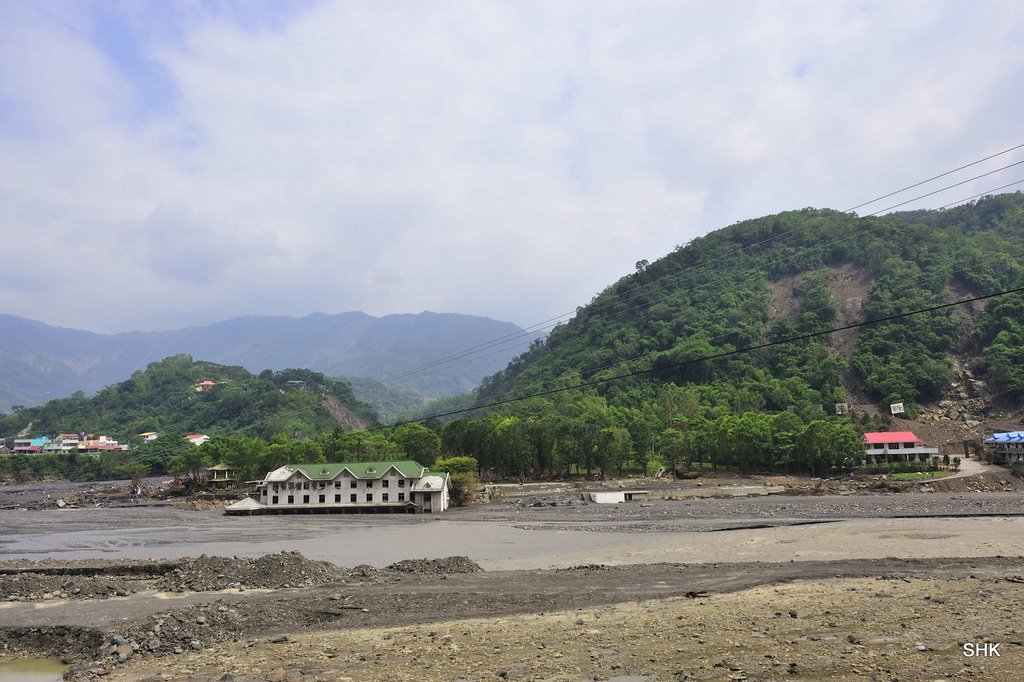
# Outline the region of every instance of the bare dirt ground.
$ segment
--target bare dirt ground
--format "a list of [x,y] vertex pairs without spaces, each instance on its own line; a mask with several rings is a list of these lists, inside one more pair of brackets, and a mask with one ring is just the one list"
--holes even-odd
[[[112,673],[107,680],[228,679],[250,682],[266,680],[604,680],[624,682],[663,680],[1012,680],[1019,679],[1024,586],[985,580],[844,578],[765,586],[733,593],[720,593],[691,599],[675,597],[598,606],[577,604],[554,612],[515,614],[395,627],[303,632],[275,645],[268,640],[233,643],[219,649],[201,652],[186,661],[149,661]],[[999,643],[999,657],[965,658],[962,641]]]
[[[598,679],[940,679],[946,677],[1003,680],[1019,666],[1024,625],[1024,558],[978,558],[966,560],[911,560],[683,565],[659,564],[622,567],[585,566],[549,572],[479,572],[463,559],[349,573],[310,587],[184,594],[175,600],[144,592],[113,602],[59,600],[4,609],[3,645],[8,651],[29,650],[86,662],[70,669],[68,679],[151,680],[234,680]],[[331,570],[290,554],[285,568],[272,556],[277,580],[298,582],[298,572]],[[1001,658],[979,662],[963,657],[962,644],[974,641],[1000,643]],[[208,570],[231,570],[223,563]]]
[[[229,680],[271,682],[287,680],[719,680],[1013,680],[1021,667],[1024,645],[1024,491],[1006,471],[994,469],[952,480],[958,492],[882,492],[848,486],[842,493],[658,500],[621,506],[580,503],[577,486],[506,486],[496,489],[492,503],[444,515],[442,520],[406,516],[234,518],[147,502],[139,505],[54,510],[52,487],[0,490],[0,563],[0,659],[40,654],[67,660],[69,680]],[[275,545],[334,560],[317,562],[290,550],[258,556],[234,550]],[[469,547],[468,558],[419,554],[422,547]],[[988,642],[1000,656],[965,657],[964,644]],[[775,485],[779,480],[722,478],[716,486]],[[680,482],[681,489],[711,482]]]

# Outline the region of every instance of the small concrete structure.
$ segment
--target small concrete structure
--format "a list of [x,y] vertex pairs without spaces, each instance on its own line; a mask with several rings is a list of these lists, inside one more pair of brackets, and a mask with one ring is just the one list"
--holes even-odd
[[621,490],[619,491],[609,491],[587,492],[582,495],[583,499],[590,502],[598,504],[615,504],[630,501],[648,500],[649,491],[643,490]]
[[598,504],[614,504],[626,502],[624,493],[620,491],[614,492],[590,492],[584,493],[584,499],[590,502]]

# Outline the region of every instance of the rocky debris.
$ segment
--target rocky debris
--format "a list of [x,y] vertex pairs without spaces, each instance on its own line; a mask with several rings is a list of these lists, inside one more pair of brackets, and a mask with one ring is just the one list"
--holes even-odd
[[407,574],[439,576],[482,571],[481,567],[464,556],[429,559],[404,560],[380,569],[364,564],[348,570],[327,562],[310,560],[295,551],[285,551],[257,558],[203,556],[175,561],[151,562],[142,561],[110,562],[10,561],[0,563],[0,601],[33,601],[101,599],[126,596],[148,590],[171,592],[210,592],[231,589],[288,589],[333,584],[358,583],[373,584],[398,582]]
[[1024,480],[1018,479],[1005,469],[995,469],[980,474],[950,479],[937,479],[914,482],[907,485],[908,490],[915,492],[967,493],[986,492],[1010,492],[1024,490]]
[[[143,613],[127,608],[124,618],[110,618],[86,633],[87,638],[70,659],[86,662],[66,677],[71,682],[95,681],[126,665],[137,671],[177,671],[171,679],[217,679],[228,671],[242,682],[262,682],[264,672],[281,667],[292,672],[299,663],[292,656],[321,631],[365,632],[367,628],[400,626],[374,635],[393,655],[409,646],[426,646],[426,652],[468,650],[461,637],[471,637],[468,626],[442,624],[481,616],[507,618],[514,613],[545,613],[572,608],[573,630],[589,644],[582,649],[589,660],[607,661],[610,669],[626,673],[637,661],[617,670],[624,650],[591,636],[615,607],[605,607],[592,613],[578,612],[579,605],[639,601],[664,596],[684,596],[700,605],[748,585],[787,581],[796,576],[806,579],[872,578],[855,595],[879,604],[908,601],[923,605],[940,604],[949,595],[932,581],[937,575],[960,583],[967,574],[980,576],[968,594],[984,602],[1021,587],[1005,577],[1022,575],[1022,558],[982,559],[876,560],[843,565],[839,562],[796,562],[799,566],[758,564],[732,569],[716,565],[695,566],[679,565],[580,567],[576,570],[493,575],[490,588],[485,588],[487,574],[460,577],[472,589],[437,590],[441,576],[404,574],[385,567],[373,575],[399,577],[400,585],[340,586],[248,595],[229,594],[191,597],[186,600],[148,601],[160,610]],[[804,634],[787,636],[793,646],[830,642],[849,644],[847,627],[832,625],[839,617],[816,601],[799,600],[784,596],[775,598],[773,619],[798,624]],[[563,656],[550,639],[530,634],[524,645],[551,660]],[[407,642],[408,606],[416,602],[423,629],[414,642]],[[57,638],[50,645],[40,640],[36,653],[59,657],[73,648]],[[768,625],[731,621],[732,626],[760,638]],[[363,649],[344,651],[331,644],[331,659],[352,656],[346,666],[365,653]],[[215,670],[181,672],[199,658],[217,662]],[[507,670],[509,679],[524,679],[508,659],[488,670]],[[0,626],[0,649],[16,643],[4,629]],[[693,633],[707,638],[709,629],[696,622]],[[264,657],[269,664],[253,665],[253,657]],[[686,621],[673,621],[672,628],[690,627]],[[221,655],[233,646],[237,652],[227,659]],[[244,666],[261,670],[255,678]],[[325,671],[320,679],[339,679]],[[321,674],[303,669],[313,680]],[[524,579],[533,585],[522,592]]]
[[213,591],[234,588],[275,588],[306,587],[342,581],[347,578],[347,572],[331,563],[307,559],[296,551],[284,551],[255,559],[240,557],[219,557],[203,556],[183,560],[179,566],[159,580],[156,585],[157,589],[178,592],[190,591],[195,592]]
[[49,559],[33,561],[0,561],[0,601],[41,601],[53,599],[101,599],[126,596],[133,593],[152,588],[154,580],[175,567],[176,563],[144,560],[112,562],[88,560],[62,561]]
[[160,487],[153,485],[143,485],[139,500],[133,500],[128,481],[107,483],[75,484],[64,482],[43,484],[37,488],[9,491],[0,499],[0,509],[29,510],[61,509],[69,510],[87,507],[118,507],[161,504],[166,495]]
[[309,560],[296,552],[282,552],[258,558],[204,556],[172,562],[0,562],[0,601],[41,601],[57,599],[100,599],[125,596],[147,590],[178,592],[204,592],[235,588],[242,589],[305,587],[346,581],[350,572],[327,562]]
[[[443,619],[396,628],[371,624],[366,627],[305,632],[294,645],[270,645],[264,636],[218,646],[215,651],[168,656],[157,662],[144,662],[117,673],[120,680],[155,682],[166,672],[166,679],[218,680],[228,671],[239,682],[358,680],[369,682],[394,682],[402,680],[539,680],[598,679],[610,682],[650,682],[654,680],[736,680],[835,679],[865,680],[1018,679],[1019,662],[1005,651],[1019,637],[1024,590],[1001,582],[990,599],[978,599],[973,583],[941,577],[941,571],[924,580],[881,585],[895,596],[882,602],[874,596],[880,585],[875,576],[867,579],[832,578],[716,594],[706,600],[648,599],[592,608],[573,607],[567,600],[560,609],[520,616],[502,610],[470,624],[461,619],[461,612],[446,612]],[[950,652],[958,656],[962,639],[1003,643],[1003,657],[950,668]],[[944,608],[921,607],[926,593],[949,600]],[[159,669],[151,681],[141,675]],[[950,641],[949,632],[967,633]]]
[[513,500],[513,504],[520,507],[552,507],[573,506],[585,504],[585,502],[575,496],[563,495],[529,495]]
[[609,570],[609,567],[603,564],[586,564],[584,565],[576,565],[565,568],[555,569],[556,572],[577,572],[600,571],[604,571]]
[[484,570],[476,563],[464,556],[452,556],[441,559],[429,559],[403,560],[388,566],[387,570],[405,573],[424,575],[433,574],[437,575],[448,574],[473,573]]
[[23,573],[10,575],[0,575],[0,601],[42,601],[54,599],[100,599],[125,596],[148,588],[152,581],[126,579],[122,576],[57,576],[35,573]]
[[49,627],[0,627],[0,650],[14,653],[27,652],[31,653],[46,652],[57,658],[62,658],[66,663],[92,656],[100,649],[104,641],[104,635],[97,630],[65,626],[53,626]]

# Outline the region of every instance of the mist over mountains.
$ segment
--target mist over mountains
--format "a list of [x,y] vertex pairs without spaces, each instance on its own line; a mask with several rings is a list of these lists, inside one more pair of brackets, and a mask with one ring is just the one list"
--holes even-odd
[[[187,353],[195,358],[222,364],[240,365],[255,373],[267,369],[306,368],[334,377],[365,377],[380,381],[482,343],[523,331],[516,325],[483,317],[446,313],[395,314],[377,318],[359,311],[336,314],[314,314],[300,318],[277,316],[244,316],[209,325],[162,332],[132,332],[107,335],[53,326],[13,315],[0,315],[0,410],[9,410],[12,405],[35,405],[79,391],[89,394],[129,376],[146,365],[172,355]],[[409,395],[436,398],[465,392],[476,386],[483,377],[502,369],[513,355],[526,349],[537,334],[524,334],[496,347],[515,346],[498,352],[462,359],[388,382],[387,386]]]

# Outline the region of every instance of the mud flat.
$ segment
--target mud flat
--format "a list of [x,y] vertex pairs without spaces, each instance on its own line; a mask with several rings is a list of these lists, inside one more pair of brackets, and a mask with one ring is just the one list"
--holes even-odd
[[[1024,558],[1000,558],[712,564],[586,565],[561,570],[484,572],[465,558],[407,561],[379,570],[367,566],[347,570],[287,553],[252,560],[206,557],[183,562],[171,569],[162,561],[149,576],[139,563],[98,562],[23,566],[40,580],[50,580],[50,591],[0,605],[0,642],[6,654],[57,656],[74,665],[68,680],[217,680],[229,673],[235,680],[540,679],[734,679],[739,672],[751,679],[778,679],[798,672],[813,679],[838,675],[840,679],[937,679],[952,673],[981,674],[1019,666],[1024,616]],[[107,580],[121,575],[154,582],[125,596],[80,597],[72,581]],[[983,663],[963,657],[964,642],[1000,643],[1004,659]],[[10,592],[16,566],[7,563],[0,587]]]
[[[269,639],[229,644],[221,648],[167,661],[143,661],[104,677],[111,680],[234,679],[240,682],[303,680],[413,681],[418,680],[603,680],[623,682],[666,680],[928,680],[957,679],[1002,681],[1020,679],[1023,585],[951,580],[832,579],[763,587],[693,599],[673,598],[549,612],[467,619],[422,625],[305,632],[278,644]],[[965,639],[1000,643],[1000,657],[968,658],[963,654]]]
[[[57,656],[72,664],[71,680],[496,680],[746,680],[825,679],[861,680],[1014,679],[1024,660],[1024,494],[1007,493],[784,496],[534,508],[495,503],[435,517],[319,516],[237,518],[165,507],[0,510],[0,641],[0,657]],[[999,657],[965,656],[964,644],[998,644]]]
[[382,567],[403,559],[465,555],[488,570],[554,568],[583,563],[608,563],[836,559],[853,558],[1024,555],[1024,493],[1007,493],[793,496],[665,501],[611,505],[577,504],[566,507],[523,508],[512,504],[492,504],[446,512],[442,515],[395,515],[227,517],[215,511],[187,511],[166,506],[24,510],[0,509],[0,559],[170,559],[206,555],[257,557],[288,549],[347,568],[362,564]]

